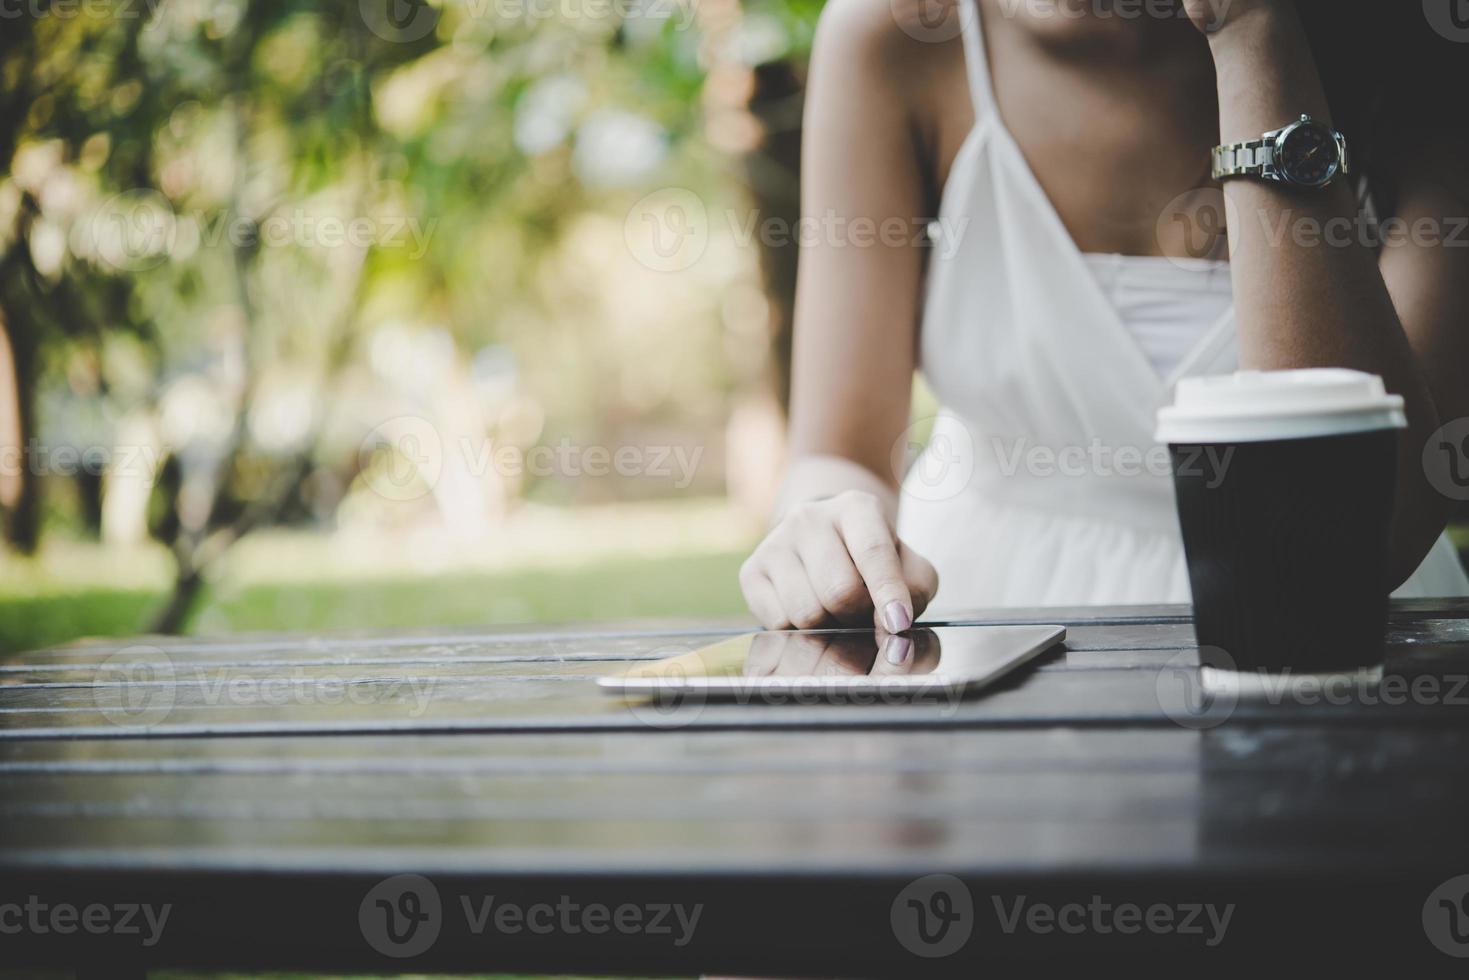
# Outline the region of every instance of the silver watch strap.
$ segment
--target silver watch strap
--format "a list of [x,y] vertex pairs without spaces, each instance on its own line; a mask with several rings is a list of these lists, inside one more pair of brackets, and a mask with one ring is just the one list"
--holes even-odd
[[[1212,152],[1212,175],[1215,180],[1240,176],[1263,176],[1273,171],[1275,143],[1275,134],[1271,133],[1259,139],[1218,146]],[[1347,142],[1339,132],[1335,136],[1340,155],[1339,174],[1350,175],[1353,171]]]
[[1274,140],[1262,138],[1215,147],[1212,156],[1212,174],[1214,179],[1263,174],[1267,164],[1272,164],[1274,156]]

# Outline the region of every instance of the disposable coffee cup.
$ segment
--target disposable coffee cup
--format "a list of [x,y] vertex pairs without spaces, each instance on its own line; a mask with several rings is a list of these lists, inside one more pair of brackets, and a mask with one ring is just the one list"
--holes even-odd
[[1308,369],[1183,379],[1177,386],[1174,405],[1158,411],[1156,439],[1170,448],[1179,517],[1192,589],[1197,637],[1205,668],[1252,672],[1327,673],[1359,672],[1382,664],[1389,588],[1388,559],[1399,431],[1407,426],[1401,397],[1387,393],[1380,377],[1343,369]]

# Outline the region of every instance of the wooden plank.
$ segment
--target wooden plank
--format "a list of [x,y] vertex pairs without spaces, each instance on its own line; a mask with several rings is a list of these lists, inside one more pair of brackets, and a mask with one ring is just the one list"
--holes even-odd
[[1026,624],[1047,623],[1061,623],[1067,625],[1095,625],[1187,623],[1192,621],[1192,610],[1189,604],[1153,604],[1149,605],[1121,605],[1074,607],[997,607],[961,610],[943,609],[934,617],[951,624],[998,623]]
[[[241,763],[283,772],[340,764],[386,771],[498,771],[502,765],[539,771],[541,766],[637,771],[689,767],[713,771],[721,768],[802,771],[829,767],[928,770],[974,765],[1004,768],[1042,764],[1049,766],[1155,766],[1170,758],[1192,765],[1200,735],[1178,729],[1052,730],[1001,730],[984,735],[946,730],[893,732],[892,737],[854,739],[846,733],[816,730],[795,735],[785,731],[711,732],[693,731],[543,734],[345,736],[22,741],[0,742],[0,772],[26,771],[35,767],[112,767]],[[1390,731],[1383,736],[1388,746],[1430,738],[1441,748],[1455,743],[1458,733],[1446,731],[1409,735]],[[1375,741],[1351,741],[1367,734],[1345,729],[1337,736],[1356,746],[1377,749]],[[1287,740],[1269,744],[1299,754],[1306,745]],[[1247,746],[1264,743],[1253,737],[1238,743]]]
[[[436,661],[425,659],[356,660],[350,663],[229,663],[164,660],[145,650],[128,659],[117,658],[102,664],[18,667],[0,677],[0,710],[35,706],[33,696],[55,698],[56,706],[65,706],[76,691],[93,692],[111,686],[140,690],[167,685],[207,692],[228,684],[373,684],[398,679],[479,680],[592,679],[625,669],[627,661],[656,659],[669,654],[670,648],[665,647],[613,659],[594,659],[592,655],[551,660],[538,658],[465,657]],[[1034,665],[1037,671],[1157,668],[1175,661],[1182,650],[1170,647],[1153,649],[1056,649]]]
[[640,658],[654,655],[660,650],[682,651],[718,641],[731,633],[702,631],[639,634],[529,635],[451,643],[409,637],[353,640],[304,637],[294,642],[242,643],[221,642],[163,643],[148,639],[52,649],[19,655],[0,666],[0,679],[8,674],[45,668],[68,669],[106,664],[120,657],[166,657],[170,662],[245,666],[274,664],[333,665],[408,662],[433,663],[460,661],[491,663]]
[[[1283,867],[1320,875],[1345,865],[1353,870],[1437,871],[1469,861],[1461,830],[1468,812],[1462,800],[1410,822],[1375,809],[1357,816],[1337,808],[1329,816],[1308,806],[1289,807],[1268,819],[1228,812],[1193,815],[1181,799],[1166,806],[1094,806],[1075,816],[1014,806],[970,815],[914,805],[905,811],[806,817],[783,808],[767,815],[738,814],[714,821],[686,810],[664,815],[615,811],[603,817],[543,817],[544,809],[495,814],[450,807],[446,816],[426,817],[405,804],[402,814],[375,822],[342,819],[334,809],[296,819],[241,809],[236,813],[161,812],[154,815],[124,815],[102,808],[91,814],[52,813],[8,818],[0,855],[0,874],[24,867],[65,869],[292,870],[326,874],[411,868],[422,873],[471,870],[485,875],[584,873],[615,875],[661,872],[789,877],[818,873],[869,874],[926,867],[985,875],[1020,869],[1029,874],[1102,871],[1156,874],[1168,871],[1278,873]],[[1322,798],[1338,807],[1361,798],[1343,794]],[[1402,842],[1383,848],[1383,832],[1403,834]]]
[[144,692],[165,687],[176,693],[175,702],[203,703],[229,695],[229,687],[248,695],[247,689],[263,687],[369,687],[401,682],[435,683],[510,682],[537,680],[591,680],[626,667],[626,662],[608,660],[479,662],[452,661],[439,663],[412,661],[341,664],[254,664],[240,665],[191,662],[162,664],[144,657],[138,659],[136,673],[124,663],[11,673],[0,684],[0,710],[48,706],[61,710],[96,702],[110,689]]
[[[942,610],[944,621],[954,623],[988,622],[993,623],[1044,623],[1048,622],[1075,623],[1169,623],[1192,622],[1192,607],[1188,604],[1157,604],[1151,605],[1072,607],[1008,607],[965,610]],[[1392,599],[1390,606],[1390,617],[1396,621],[1412,621],[1426,618],[1469,619],[1469,597],[1428,597],[1409,599]]]
[[449,646],[588,638],[651,638],[660,636],[701,634],[728,635],[756,629],[752,621],[744,617],[687,619],[674,616],[650,620],[588,621],[559,624],[514,624],[426,629],[376,630],[367,631],[344,629],[313,633],[249,632],[179,636],[141,634],[129,637],[86,637],[22,655],[28,657],[38,653],[86,652],[138,643],[154,646],[182,654],[219,649],[247,652],[306,648],[321,651],[372,646]]
[[[323,643],[309,638],[295,644],[275,643],[260,645],[226,643],[162,644],[143,642],[112,645],[97,644],[24,654],[0,666],[0,685],[29,682],[43,675],[118,666],[130,659],[165,662],[175,665],[199,664],[221,667],[267,667],[275,664],[301,667],[368,666],[395,664],[480,664],[577,662],[592,660],[652,659],[686,652],[724,639],[730,634],[709,632],[683,633],[671,632],[657,634],[538,636],[519,636],[464,643],[355,641]],[[1073,651],[1176,649],[1192,646],[1192,630],[1188,625],[1125,625],[1073,627],[1066,646]]]
[[1438,644],[1469,643],[1469,619],[1426,617],[1394,620],[1389,625],[1389,641],[1394,644],[1434,643]]
[[[531,627],[521,626],[483,627],[430,631],[380,631],[369,633],[338,631],[326,634],[234,634],[216,637],[173,637],[143,635],[127,638],[89,638],[19,655],[23,662],[35,664],[71,658],[90,658],[134,645],[154,647],[178,656],[251,656],[277,654],[322,658],[365,650],[384,651],[396,648],[442,649],[451,652],[464,648],[546,643],[585,646],[664,637],[726,636],[756,629],[754,622],[739,619],[687,621],[664,619],[648,622],[589,623]],[[1188,606],[1088,607],[990,610],[926,619],[924,625],[965,625],[977,623],[1062,623],[1075,626],[1190,621]]]
[[[225,642],[160,644],[142,642],[85,645],[21,655],[0,666],[0,691],[9,685],[68,679],[105,667],[115,669],[132,658],[143,662],[163,660],[172,665],[246,669],[285,666],[294,668],[371,667],[397,665],[492,665],[530,663],[554,664],[649,659],[685,652],[721,640],[730,634],[704,631],[612,635],[592,633],[561,636],[519,635],[450,644],[438,641],[365,639],[349,641],[305,638],[295,643],[242,644]],[[1126,655],[1192,649],[1195,641],[1191,623],[1134,623],[1070,626],[1065,650],[1070,654],[1111,652]],[[1469,643],[1469,620],[1425,618],[1393,623],[1388,636],[1390,646]],[[1112,666],[1104,661],[1068,656],[1076,666]],[[1142,663],[1159,663],[1158,658],[1133,658]]]
[[[137,687],[168,682],[163,678],[148,681],[148,668],[157,667],[180,684],[209,690],[221,684],[282,680],[291,682],[366,683],[401,678],[484,679],[499,677],[511,679],[593,679],[621,669],[630,660],[649,660],[695,649],[707,639],[702,637],[678,644],[625,650],[614,656],[587,651],[552,656],[478,651],[449,658],[436,658],[407,653],[383,657],[353,656],[349,659],[324,662],[292,660],[232,662],[228,660],[161,658],[153,651],[137,648],[127,657],[116,654],[95,663],[73,664],[15,665],[0,675],[0,710],[16,706],[7,700],[25,690],[91,689],[124,683]],[[1035,665],[1036,671],[1159,668],[1172,664],[1198,662],[1195,649],[1166,634],[1128,646],[1120,637],[1089,635],[1058,648]],[[1440,631],[1400,638],[1388,649],[1387,662],[1394,672],[1458,668],[1469,665],[1469,640],[1439,642]],[[130,664],[140,668],[137,678],[128,674]]]
[[[725,636],[749,630],[753,624],[741,619],[692,622],[666,619],[652,622],[590,623],[544,626],[476,627],[450,630],[359,633],[344,630],[328,634],[234,634],[222,637],[170,637],[90,638],[9,658],[11,663],[39,664],[79,658],[89,663],[98,655],[141,644],[183,657],[192,655],[232,657],[246,661],[258,655],[282,654],[304,659],[328,660],[349,653],[382,652],[403,647],[453,652],[487,645],[548,644],[584,648],[588,643],[638,641],[661,637]],[[1048,607],[985,609],[947,612],[941,617],[929,617],[925,625],[1061,623],[1070,626],[1191,625],[1191,607],[1185,604],[1146,606]],[[1408,628],[1429,622],[1427,629],[1449,628],[1459,632],[1442,640],[1465,639],[1469,628],[1469,598],[1393,599],[1389,620]]]
[[[761,860],[786,868],[886,867],[895,862],[966,858],[971,868],[1020,860],[1157,867],[1176,861],[1276,859],[1286,839],[1294,856],[1358,860],[1343,849],[1372,841],[1373,860],[1442,862],[1464,850],[1469,787],[1451,776],[1469,743],[1469,731],[1387,732],[1320,727],[1296,729],[1222,729],[1202,734],[1178,730],[832,733],[788,733],[694,733],[369,739],[337,738],[24,743],[8,746],[0,766],[0,859],[31,863],[68,853],[67,862],[208,861],[269,863],[286,850],[299,868],[317,860],[348,866],[448,849],[439,859],[503,869],[518,861],[608,869],[661,852],[656,867],[748,867]],[[1400,823],[1412,833],[1383,834]]]
[[239,678],[171,673],[139,683],[53,688],[13,685],[0,690],[0,737],[142,737],[168,735],[421,731],[634,730],[650,728],[863,727],[1125,724],[1196,727],[1221,723],[1334,721],[1349,724],[1463,724],[1469,707],[1469,672],[1464,645],[1416,645],[1401,671],[1395,664],[1380,688],[1317,690],[1308,698],[1276,691],[1271,696],[1197,704],[1196,658],[1185,650],[1163,664],[1135,662],[1132,669],[1035,671],[1015,677],[1004,686],[965,700],[941,694],[898,699],[869,694],[861,702],[834,706],[815,696],[792,696],[779,703],[622,703],[599,693],[586,673],[547,674],[535,663],[518,676],[441,676],[431,667],[348,684],[336,677]]
[[[675,619],[656,623],[590,624],[532,628],[514,627],[452,630],[361,633],[343,631],[326,634],[264,634],[211,637],[170,637],[143,635],[127,638],[91,638],[10,657],[0,671],[17,663],[29,665],[72,662],[93,662],[116,651],[140,646],[157,649],[179,658],[201,657],[226,658],[234,662],[287,659],[342,663],[345,657],[373,656],[388,657],[396,650],[417,650],[428,656],[452,657],[489,646],[509,651],[540,647],[548,657],[558,652],[595,651],[603,656],[615,656],[619,646],[663,639],[676,643],[695,638],[708,642],[757,628],[752,622],[736,620],[703,621],[695,628],[680,626]],[[923,625],[1059,623],[1077,627],[1120,625],[1133,626],[1165,621],[1187,625],[1187,607],[1169,607],[1103,607],[1074,609],[994,610],[974,616],[928,618]],[[1158,620],[1155,613],[1166,610],[1169,614]]]
[[[121,709],[128,698],[136,701],[158,691],[168,696],[175,707],[195,707],[228,702],[241,704],[290,697],[321,700],[333,692],[363,689],[363,700],[377,700],[372,689],[407,688],[409,694],[430,693],[441,684],[465,686],[479,683],[545,681],[590,681],[622,669],[623,662],[606,660],[485,662],[460,660],[437,663],[403,662],[314,665],[182,663],[156,661],[146,653],[138,657],[132,670],[124,660],[97,667],[75,667],[11,673],[0,685],[0,712],[93,710],[116,701]],[[1103,649],[1080,650],[1060,649],[1034,665],[1037,672],[1143,669],[1158,671],[1169,667],[1198,665],[1197,651],[1166,649],[1119,650]],[[1413,643],[1389,650],[1388,669],[1393,674],[1451,674],[1469,671],[1469,644]]]
[[[589,682],[624,669],[629,660],[493,661],[462,660],[443,663],[424,663],[417,660],[347,664],[262,664],[168,663],[163,667],[144,656],[134,669],[119,661],[103,666],[48,668],[12,672],[0,679],[0,714],[8,711],[97,707],[127,697],[134,702],[148,699],[149,692],[167,689],[175,705],[215,703],[249,694],[250,688],[263,688],[262,695],[279,696],[283,688],[328,692],[348,688],[357,693],[395,685],[435,689],[444,684],[541,681]],[[1081,671],[1159,670],[1198,665],[1198,651],[1186,649],[1102,650],[1057,649],[1028,668],[1040,674]],[[1405,644],[1389,651],[1387,671],[1399,675],[1457,674],[1469,671],[1469,644]],[[108,690],[121,692],[110,698]]]
[[[937,772],[864,771],[824,774],[807,772],[628,772],[444,774],[312,773],[289,778],[277,773],[230,772],[143,774],[8,773],[0,776],[0,820],[63,820],[266,821],[325,822],[319,839],[324,843],[349,830],[349,825],[395,822],[473,822],[720,821],[735,820],[823,821],[856,808],[867,819],[1023,819],[1064,810],[1068,820],[1148,819],[1190,816],[1199,786],[1195,771]],[[1276,806],[1310,809],[1316,799],[1332,797],[1324,785],[1281,793]],[[1376,797],[1352,815],[1379,817],[1393,802]],[[1238,800],[1221,805],[1245,814],[1255,812],[1250,801]]]
[[0,774],[32,772],[95,774],[230,772],[298,774],[330,773],[679,772],[765,771],[881,772],[1137,770],[1145,771],[1225,769],[1280,774],[1438,770],[1469,751],[1469,729],[1375,729],[1334,726],[1238,727],[1225,725],[1202,733],[1179,728],[1094,728],[999,729],[978,733],[959,730],[900,730],[878,736],[816,730],[793,734],[781,730],[429,735],[139,739],[135,740],[16,740],[0,743]]
[[124,820],[322,823],[319,841],[370,841],[379,824],[489,823],[566,821],[586,826],[601,821],[788,821],[820,823],[845,813],[860,813],[863,819],[994,821],[1056,818],[1080,823],[1191,818],[1198,813],[1201,793],[1217,793],[1208,810],[1211,819],[1247,821],[1256,818],[1379,822],[1410,809],[1426,820],[1441,819],[1462,827],[1469,814],[1469,790],[1433,771],[1414,770],[1370,775],[1318,773],[1284,786],[1251,771],[1195,769],[1066,771],[816,771],[399,773],[386,780],[381,772],[295,773],[212,772],[108,775],[42,772],[0,774],[0,818],[10,822],[9,841],[22,821]]
[[833,777],[563,778],[550,785],[508,787],[506,780],[468,782],[454,796],[417,795],[434,788],[452,792],[449,782],[404,782],[397,796],[367,795],[363,783],[331,778],[327,787],[297,785],[297,799],[252,797],[261,780],[211,780],[185,796],[7,803],[0,846],[0,869],[65,863],[69,867],[292,868],[326,872],[391,866],[495,872],[574,870],[613,874],[639,869],[792,873],[840,870],[851,874],[925,865],[989,873],[1001,870],[1227,868],[1240,872],[1281,863],[1319,871],[1335,866],[1443,869],[1469,860],[1462,828],[1469,816],[1467,795],[1434,777],[1282,787],[1245,773],[1232,778],[1132,773],[1071,785],[1074,776],[918,777],[850,776]]
[[1463,620],[1469,618],[1469,597],[1429,597],[1410,599],[1393,599],[1390,606],[1390,616],[1396,620],[1411,620],[1427,618],[1439,618]]

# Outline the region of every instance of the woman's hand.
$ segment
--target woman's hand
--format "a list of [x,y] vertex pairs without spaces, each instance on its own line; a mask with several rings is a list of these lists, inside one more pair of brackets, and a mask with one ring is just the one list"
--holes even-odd
[[937,589],[937,575],[932,565],[898,540],[876,495],[851,489],[835,496],[797,505],[776,525],[741,568],[740,581],[747,604],[765,629],[812,628],[834,624],[850,625],[868,622],[894,633],[908,629],[929,603]]

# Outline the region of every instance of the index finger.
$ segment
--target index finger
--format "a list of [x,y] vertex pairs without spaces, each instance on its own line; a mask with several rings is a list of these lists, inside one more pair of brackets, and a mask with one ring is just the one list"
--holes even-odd
[[869,672],[874,677],[913,674],[914,663],[915,636],[902,634],[885,634],[878,632],[878,653]]
[[879,509],[875,508],[856,508],[846,511],[840,519],[839,528],[849,553],[872,598],[878,619],[877,624],[894,633],[908,629],[913,623],[913,602],[904,578],[894,535]]

